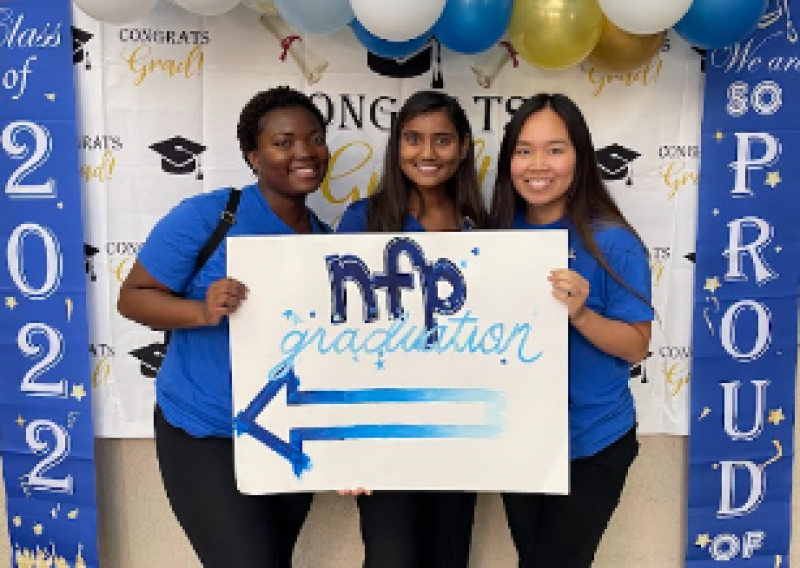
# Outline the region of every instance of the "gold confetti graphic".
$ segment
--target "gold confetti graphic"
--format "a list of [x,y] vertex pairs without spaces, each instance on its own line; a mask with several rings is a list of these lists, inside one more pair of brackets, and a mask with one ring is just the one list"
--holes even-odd
[[710,407],[704,407],[699,417],[699,420],[702,420],[706,418],[711,412],[712,411]]
[[778,408],[770,411],[768,421],[776,426],[780,425],[780,422],[786,419],[785,415],[783,413],[782,408]]
[[65,301],[66,309],[66,318],[68,322],[72,320],[71,319],[73,311],[73,303],[71,299],[66,297]]
[[16,308],[18,304],[17,300],[13,296],[9,296],[5,298],[5,306],[12,310]]
[[773,444],[776,449],[776,455],[771,458],[766,462],[759,467],[762,471],[768,466],[782,458],[783,454],[782,450],[782,446],[778,440],[773,440]]

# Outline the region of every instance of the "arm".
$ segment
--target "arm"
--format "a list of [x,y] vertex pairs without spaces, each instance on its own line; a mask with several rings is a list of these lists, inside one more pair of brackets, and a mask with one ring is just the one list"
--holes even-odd
[[585,303],[589,295],[589,283],[579,274],[570,269],[553,270],[549,279],[553,285],[553,295],[566,305],[571,325],[593,345],[604,352],[634,364],[644,359],[647,355],[651,334],[651,325],[650,321],[636,322],[626,322],[605,317],[588,308]]
[[175,329],[217,325],[222,318],[234,312],[246,297],[247,291],[244,285],[233,279],[225,278],[212,283],[207,290],[205,301],[192,300],[178,296],[152,276],[137,260],[122,285],[117,306],[119,313],[129,319],[156,329]]

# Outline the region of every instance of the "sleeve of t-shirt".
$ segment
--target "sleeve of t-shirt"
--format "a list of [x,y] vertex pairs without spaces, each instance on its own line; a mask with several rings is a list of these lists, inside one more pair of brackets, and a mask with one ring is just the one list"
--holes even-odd
[[651,321],[654,317],[654,311],[651,305],[651,275],[649,261],[645,249],[634,236],[625,231],[625,235],[609,251],[606,255],[606,259],[617,276],[632,289],[629,289],[617,282],[610,274],[606,274],[607,287],[606,316],[613,319],[628,322],[638,322]]
[[365,231],[367,223],[366,212],[367,209],[365,201],[359,201],[352,204],[346,209],[341,218],[337,227],[337,233],[361,233]]
[[186,199],[176,206],[154,226],[139,252],[137,259],[147,272],[162,284],[179,294],[187,287],[194,271],[194,266],[200,250],[213,230],[204,220],[190,198]]

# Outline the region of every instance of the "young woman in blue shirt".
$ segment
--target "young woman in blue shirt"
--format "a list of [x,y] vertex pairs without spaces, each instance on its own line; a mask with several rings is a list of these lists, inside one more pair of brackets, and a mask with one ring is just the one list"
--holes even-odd
[[501,229],[567,229],[570,249],[569,267],[551,272],[552,293],[567,309],[569,320],[569,387],[570,491],[568,496],[508,493],[502,497],[521,568],[590,568],[603,534],[619,501],[629,468],[638,453],[634,401],[628,384],[631,366],[647,356],[654,313],[650,305],[651,285],[648,255],[645,246],[620,211],[601,179],[588,126],[578,107],[566,95],[539,94],[525,101],[507,125],[498,160],[498,172],[490,212],[492,226]]
[[[399,111],[392,125],[387,145],[381,179],[376,192],[368,198],[351,204],[342,216],[337,230],[342,233],[387,232],[457,231],[487,228],[487,215],[481,197],[476,171],[472,132],[466,114],[455,99],[441,92],[421,91],[410,96]],[[364,568],[467,568],[476,495],[470,492],[432,492],[380,491],[374,493],[360,489],[348,492],[356,494],[365,553]]]
[[[150,233],[120,291],[118,309],[123,316],[156,329],[172,329],[171,340],[156,381],[155,431],[157,456],[165,489],[173,511],[205,568],[251,567],[290,568],[293,547],[311,505],[311,494],[248,496],[238,492],[234,476],[232,432],[232,395],[227,316],[236,311],[248,294],[243,284],[226,276],[226,248],[224,240],[197,273],[194,268],[198,255],[219,222],[232,189],[223,189],[186,198],[161,219]],[[306,206],[306,196],[318,188],[326,173],[329,157],[322,114],[306,95],[287,87],[278,87],[257,94],[242,109],[236,132],[244,159],[257,177],[257,183],[243,188],[230,235],[289,235],[326,231]]]

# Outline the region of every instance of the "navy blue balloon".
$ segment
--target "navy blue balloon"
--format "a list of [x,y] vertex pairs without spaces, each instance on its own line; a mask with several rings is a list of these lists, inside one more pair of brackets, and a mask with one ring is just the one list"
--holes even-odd
[[489,49],[501,39],[507,28],[513,11],[514,0],[448,0],[442,15],[433,28],[433,32],[440,43],[456,53],[473,54]]
[[694,0],[688,12],[674,27],[675,31],[688,42],[698,47],[706,49],[718,49],[732,44],[745,38],[754,31],[768,7],[768,0]]
[[350,26],[356,37],[365,48],[376,55],[386,58],[397,59],[408,57],[423,48],[430,38],[430,32],[409,40],[396,42],[383,39],[374,35],[365,28],[357,19],[353,19]]

